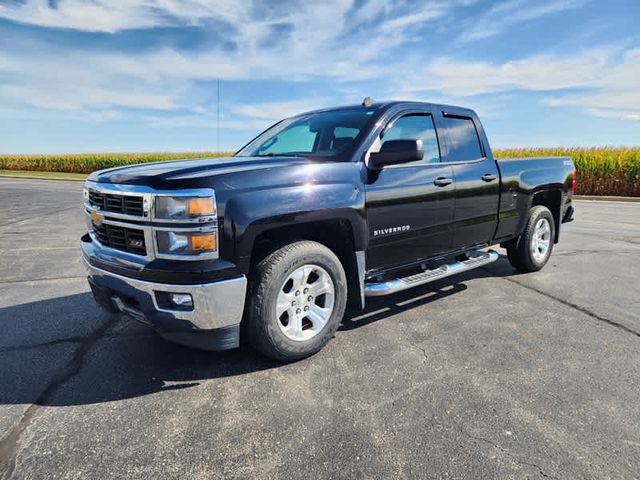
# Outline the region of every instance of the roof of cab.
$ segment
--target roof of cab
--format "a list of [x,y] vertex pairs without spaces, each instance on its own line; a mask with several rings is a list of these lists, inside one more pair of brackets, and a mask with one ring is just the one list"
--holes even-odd
[[408,108],[422,106],[434,107],[438,109],[449,110],[456,110],[460,112],[474,112],[470,108],[458,106],[427,102],[409,101],[385,101],[383,102],[375,102],[367,106],[361,104],[322,108],[301,113],[300,115],[332,111],[350,110],[363,109],[376,111],[379,110],[387,110],[394,107],[403,106]]

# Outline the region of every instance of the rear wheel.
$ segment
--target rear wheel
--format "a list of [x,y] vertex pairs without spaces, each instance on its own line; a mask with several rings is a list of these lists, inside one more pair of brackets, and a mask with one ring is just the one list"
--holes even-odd
[[523,232],[517,240],[507,248],[508,259],[515,268],[523,272],[531,272],[540,270],[547,262],[553,249],[555,234],[554,218],[549,209],[540,205],[530,209],[527,223]]
[[331,250],[319,243],[310,241],[300,241],[285,246],[271,253],[256,266],[250,286],[247,325],[249,340],[253,347],[265,355],[280,361],[295,361],[312,355],[320,350],[334,334],[344,314],[347,296],[347,286],[345,273],[340,261]]

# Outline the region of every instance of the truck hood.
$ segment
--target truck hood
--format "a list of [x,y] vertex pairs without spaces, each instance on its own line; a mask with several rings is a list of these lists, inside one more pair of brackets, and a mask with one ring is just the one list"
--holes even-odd
[[243,171],[267,170],[279,167],[302,165],[313,162],[309,159],[298,157],[223,157],[221,158],[202,158],[157,162],[112,168],[92,173],[87,180],[103,183],[130,184],[144,185],[161,188],[177,182],[184,183],[199,183],[215,176]]

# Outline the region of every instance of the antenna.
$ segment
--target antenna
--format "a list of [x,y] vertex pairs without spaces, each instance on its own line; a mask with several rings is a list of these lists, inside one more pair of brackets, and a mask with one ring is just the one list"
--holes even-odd
[[220,153],[220,99],[220,79],[218,79],[217,82],[217,136],[217,152]]

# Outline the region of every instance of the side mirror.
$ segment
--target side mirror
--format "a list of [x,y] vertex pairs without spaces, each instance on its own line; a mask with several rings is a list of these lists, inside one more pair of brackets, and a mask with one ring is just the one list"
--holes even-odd
[[380,169],[386,165],[391,165],[405,163],[422,160],[424,155],[422,140],[388,140],[382,144],[379,152],[370,153],[369,164],[372,168]]

